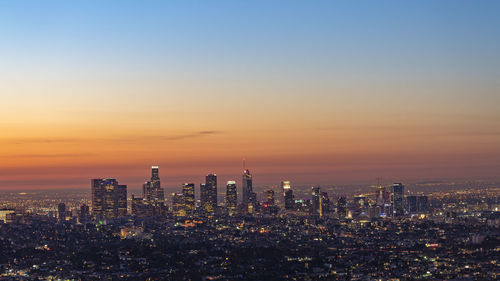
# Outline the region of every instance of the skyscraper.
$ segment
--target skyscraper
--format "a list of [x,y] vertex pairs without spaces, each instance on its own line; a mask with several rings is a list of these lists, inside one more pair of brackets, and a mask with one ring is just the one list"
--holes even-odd
[[339,219],[345,219],[347,215],[347,202],[345,197],[340,197],[338,198],[337,207],[337,212]]
[[229,181],[227,182],[226,191],[226,207],[230,216],[232,216],[236,214],[237,202],[237,193],[236,182],[234,181]]
[[426,213],[428,210],[428,201],[427,196],[423,195],[409,195],[411,196],[407,196],[407,209],[409,214],[413,214]]
[[184,199],[184,208],[187,216],[188,215],[192,215],[195,209],[195,187],[194,183],[187,183],[183,184],[183,192],[182,192]]
[[151,186],[151,191],[152,201],[161,205],[163,205],[165,201],[164,196],[164,191],[161,187],[159,173],[159,167],[157,166],[152,166],[152,175],[150,184]]
[[148,217],[153,216],[154,212],[153,208],[155,207],[151,204],[147,204],[147,201],[143,198],[132,195],[131,202],[131,207],[132,215],[136,217]]
[[65,203],[59,203],[58,206],[58,221],[61,222],[65,221],[66,217],[66,207]]
[[127,186],[125,185],[118,185],[116,191],[117,200],[118,216],[121,217],[126,216],[127,214]]
[[283,192],[283,201],[284,203],[283,208],[289,210],[294,209],[294,202],[293,191],[291,188],[291,186],[290,181],[283,181],[282,180],[281,185]]
[[275,204],[274,191],[271,189],[270,189],[265,192],[266,194],[266,201],[269,206],[274,206]]
[[[140,199],[136,198],[135,203],[138,214],[134,214],[136,217],[139,213],[141,216],[162,216],[166,214],[166,208],[165,201],[164,190],[161,186],[159,174],[159,166],[152,166],[151,175],[151,181],[146,181],[143,185],[143,202],[140,202]],[[138,210],[141,209],[141,211]]]
[[174,216],[186,216],[186,212],[184,208],[184,195],[181,193],[173,193],[172,196],[172,208]]
[[205,212],[208,213],[213,213],[216,211],[217,207],[217,178],[216,174],[208,174],[206,177],[206,188],[207,192],[205,208]]
[[206,213],[208,208],[209,208],[208,203],[209,205],[209,193],[206,183],[201,183],[200,186],[200,203],[201,211],[204,213]]
[[285,209],[285,190],[290,188],[290,181],[281,181],[281,191],[278,195],[276,199],[277,199],[278,203],[280,208]]
[[404,195],[404,187],[402,183],[394,183],[392,186],[392,199],[393,217],[400,217],[404,215],[404,207],[403,203]]
[[126,215],[127,207],[126,193],[127,185],[118,185],[117,179],[91,179],[92,203],[92,211],[94,219],[110,219]]
[[321,205],[321,211],[320,215],[322,216],[326,214],[330,213],[330,200],[328,195],[327,192],[321,192],[321,201],[320,199]]
[[242,178],[242,197],[243,203],[244,205],[248,205],[250,202],[252,192],[253,194],[252,180],[252,176],[249,170],[247,169],[245,169]]
[[312,187],[312,192],[311,209],[311,213],[314,215],[321,215],[321,198],[320,187],[318,186],[316,187]]
[[152,201],[152,192],[151,183],[152,182],[148,181],[143,184],[143,198],[148,202]]

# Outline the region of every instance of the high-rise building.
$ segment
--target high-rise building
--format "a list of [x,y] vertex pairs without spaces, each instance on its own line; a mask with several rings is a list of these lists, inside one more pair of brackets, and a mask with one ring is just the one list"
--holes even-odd
[[152,199],[151,200],[155,203],[160,204],[158,205],[163,205],[165,201],[164,196],[164,191],[161,187],[159,173],[159,167],[157,166],[152,166],[152,175],[150,184],[151,188],[151,195]]
[[184,195],[181,193],[173,193],[172,196],[172,208],[174,216],[186,216],[186,212],[184,208]]
[[147,217],[152,215],[153,214],[149,212],[148,213],[150,205],[152,209],[152,205],[146,204],[146,200],[144,198],[140,197],[136,197],[132,194],[131,203],[131,208],[132,216],[137,217]]
[[392,199],[393,217],[400,217],[404,215],[404,205],[403,201],[404,197],[404,187],[402,183],[394,183],[392,186]]
[[337,203],[337,212],[339,219],[345,219],[347,215],[347,202],[345,197],[339,197]]
[[409,195],[411,196],[407,196],[407,209],[409,214],[416,214],[427,213],[428,211],[428,200],[427,196],[423,195]]
[[153,196],[152,193],[151,183],[152,182],[148,181],[143,184],[143,198],[147,201],[149,202],[152,201]]
[[237,204],[237,193],[236,182],[234,181],[229,181],[227,182],[226,191],[226,207],[229,215],[232,216],[236,214]]
[[318,186],[316,187],[312,187],[312,192],[311,209],[311,213],[314,215],[321,215],[321,196],[320,187]]
[[204,213],[206,213],[206,209],[210,207],[208,206],[209,202],[209,192],[207,187],[205,183],[201,183],[200,186],[200,203],[201,211]]
[[321,196],[320,200],[321,204],[321,213],[320,215],[322,216],[326,214],[330,213],[331,205],[329,197],[327,192],[321,192]]
[[66,207],[65,203],[59,203],[58,206],[58,221],[61,222],[65,221],[66,219]]
[[204,203],[203,200],[201,203],[204,208],[205,213],[213,213],[216,211],[217,207],[217,178],[216,174],[208,174],[206,177],[205,187],[206,191]]
[[184,208],[187,215],[192,215],[195,209],[195,187],[194,183],[186,183],[184,184],[183,185],[183,189],[182,193],[184,198]]
[[249,170],[245,168],[242,178],[242,196],[243,204],[247,206],[250,203],[251,195],[253,192],[252,180],[252,176]]
[[285,191],[291,188],[290,181],[281,181],[281,192],[277,198],[279,205],[280,208],[285,209]]
[[281,185],[283,192],[283,200],[284,204],[283,205],[284,209],[289,210],[294,209],[295,205],[295,203],[293,195],[293,191],[291,188],[291,186],[290,181],[283,181],[282,180]]
[[118,185],[116,192],[118,208],[118,216],[121,217],[127,216],[127,186],[125,185]]
[[90,213],[89,208],[90,207],[85,204],[82,204],[80,207],[79,219],[80,223],[86,223],[89,219]]
[[120,216],[125,216],[127,211],[127,185],[119,185],[116,179],[91,179],[92,199],[92,211],[94,219],[109,219],[116,218]]
[[270,189],[265,192],[266,196],[266,202],[268,206],[274,206],[275,204],[275,200],[274,196],[275,194],[273,190],[271,189]]
[[376,193],[376,197],[375,204],[378,206],[382,206],[384,203],[384,196],[385,188],[381,186],[378,186],[375,193]]
[[[139,213],[133,215],[137,217],[140,212],[140,216],[162,216],[166,214],[166,206],[165,201],[164,190],[161,185],[159,174],[159,166],[152,166],[151,173],[151,177],[150,181],[146,181],[142,186],[143,190],[143,202],[140,202],[140,199],[136,198],[135,201],[135,206],[143,211],[138,211]],[[149,206],[142,206],[147,205]]]
[[428,213],[429,211],[428,197],[424,195],[421,195],[417,197],[417,211],[420,213]]

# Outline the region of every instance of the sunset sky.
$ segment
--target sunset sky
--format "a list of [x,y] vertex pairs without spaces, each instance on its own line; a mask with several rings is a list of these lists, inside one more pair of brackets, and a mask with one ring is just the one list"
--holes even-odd
[[162,185],[176,189],[184,182],[202,183],[204,174],[214,172],[220,175],[219,182],[236,179],[240,189],[243,157],[254,176],[256,185],[277,184],[285,178],[297,185],[359,183],[373,183],[378,176],[390,181],[449,178],[500,178],[500,1],[96,1],[0,1],[0,189],[74,188],[89,187],[91,178],[114,177],[121,183],[138,188],[150,175],[150,165],[159,165]]

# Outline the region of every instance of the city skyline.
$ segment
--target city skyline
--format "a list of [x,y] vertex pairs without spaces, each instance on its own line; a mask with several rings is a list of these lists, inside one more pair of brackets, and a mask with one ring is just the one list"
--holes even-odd
[[498,179],[500,170],[499,89],[500,63],[497,52],[500,47],[500,4],[494,1],[421,1],[410,3],[361,1],[357,6],[349,2],[255,1],[249,3],[222,1],[215,5],[199,1],[179,2],[88,1],[75,3],[60,1],[5,1],[0,4],[0,60],[3,66],[0,70],[0,189],[86,188],[89,178],[117,177],[131,188],[141,187],[147,175],[144,168],[156,163],[162,167],[164,186],[177,187],[186,182],[202,183],[204,175],[217,172],[220,182],[239,179],[244,157],[255,178],[254,186],[278,184],[285,179],[299,185],[374,183],[378,177],[395,183],[416,180],[465,178],[476,179]]

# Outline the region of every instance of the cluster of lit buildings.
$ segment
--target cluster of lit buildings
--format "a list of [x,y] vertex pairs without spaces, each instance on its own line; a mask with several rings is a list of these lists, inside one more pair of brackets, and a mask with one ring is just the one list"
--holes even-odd
[[130,212],[127,212],[127,186],[118,184],[117,179],[92,179],[92,219],[97,220],[107,220],[131,215],[135,217],[150,217],[171,215],[177,217],[227,215],[231,216],[240,215],[252,215],[256,214],[271,215],[286,213],[295,213],[322,217],[329,216],[334,216],[340,219],[364,217],[368,218],[381,217],[399,218],[414,215],[421,215],[429,212],[428,198],[424,195],[411,195],[405,196],[403,183],[395,183],[388,189],[380,185],[376,190],[374,198],[369,198],[365,195],[355,195],[353,201],[348,201],[345,196],[338,197],[336,201],[330,199],[329,195],[318,186],[311,187],[311,199],[296,199],[290,181],[282,181],[278,192],[272,189],[265,190],[263,201],[259,201],[253,189],[253,178],[249,170],[245,169],[242,175],[241,202],[238,202],[237,182],[233,180],[226,182],[225,202],[218,204],[218,182],[217,175],[213,173],[209,174],[205,177],[205,183],[199,184],[199,203],[195,198],[195,183],[183,183],[181,192],[172,194],[170,209],[168,206],[164,190],[161,186],[158,166],[152,166],[151,179],[143,184],[142,197],[132,195]]

